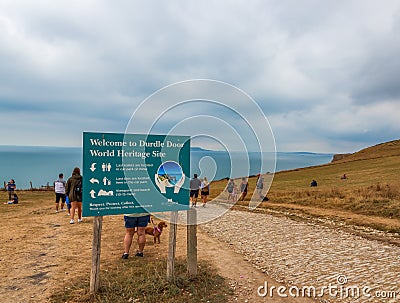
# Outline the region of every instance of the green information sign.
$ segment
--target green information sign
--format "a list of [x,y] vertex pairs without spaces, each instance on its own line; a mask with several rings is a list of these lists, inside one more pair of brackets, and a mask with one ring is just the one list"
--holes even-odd
[[149,212],[147,213],[184,210],[189,209],[190,148],[190,137],[184,136],[151,135],[137,134],[100,133],[86,132],[83,135],[83,216],[98,216]]

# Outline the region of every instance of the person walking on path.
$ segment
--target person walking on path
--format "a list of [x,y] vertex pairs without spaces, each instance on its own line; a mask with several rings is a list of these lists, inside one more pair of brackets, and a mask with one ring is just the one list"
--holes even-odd
[[234,181],[231,178],[228,183],[227,188],[228,195],[227,202],[231,202],[231,201],[233,202],[234,201],[233,196],[233,192],[235,185]]
[[256,191],[258,195],[260,200],[262,201],[264,199],[263,190],[264,186],[263,184],[264,180],[262,175],[258,174],[258,179],[256,185]]
[[66,194],[65,196],[66,190],[66,182],[63,178],[63,173],[61,173],[60,172],[59,177],[55,182],[54,180],[54,187],[56,198],[55,197],[56,209],[56,213],[60,212],[59,211],[59,203],[61,199],[61,211],[65,211],[64,207],[66,200]]
[[135,231],[136,230],[138,237],[137,241],[138,245],[138,249],[135,256],[140,257],[144,257],[143,253],[146,242],[146,237],[145,230],[150,220],[150,215],[146,213],[140,213],[136,214],[124,214],[125,229],[126,229],[124,240],[124,252],[121,259],[128,259],[130,249]]
[[8,201],[13,201],[13,199],[14,191],[16,190],[16,186],[15,181],[16,180],[12,179],[8,182],[6,189],[7,187],[8,197]]
[[245,201],[244,200],[247,194],[248,190],[248,180],[247,182],[246,178],[242,178],[242,181],[240,185],[240,190],[241,194],[240,199],[241,201]]
[[235,183],[233,189],[232,194],[233,203],[234,202],[236,203],[238,200],[238,188],[236,184]]
[[210,192],[210,185],[207,179],[207,177],[204,177],[201,183],[201,192],[202,206],[205,207],[206,205],[208,196]]
[[194,174],[194,178],[190,180],[190,199],[192,203],[192,207],[197,207],[196,205],[200,187],[201,187],[201,182],[197,177],[199,176],[196,174]]
[[74,224],[75,223],[74,218],[76,208],[78,211],[78,223],[83,221],[82,220],[82,177],[80,174],[80,169],[77,167],[75,167],[72,173],[72,176],[67,180],[66,189],[66,193],[68,196],[69,200],[71,204],[70,215],[70,224]]

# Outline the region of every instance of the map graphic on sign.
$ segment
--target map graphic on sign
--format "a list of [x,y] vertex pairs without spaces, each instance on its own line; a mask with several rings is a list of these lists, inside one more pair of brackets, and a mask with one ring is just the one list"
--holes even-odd
[[168,161],[161,164],[157,171],[157,173],[155,176],[155,181],[161,192],[162,193],[166,193],[166,187],[174,187],[174,193],[179,193],[180,188],[181,188],[185,178],[185,176],[181,167],[179,164],[173,161]]

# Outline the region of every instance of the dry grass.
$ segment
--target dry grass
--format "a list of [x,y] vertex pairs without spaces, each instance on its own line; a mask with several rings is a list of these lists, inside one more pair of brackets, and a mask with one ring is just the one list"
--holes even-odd
[[141,259],[131,259],[129,262],[121,261],[102,271],[101,276],[102,277],[99,291],[96,295],[92,295],[88,292],[89,288],[89,277],[76,281],[72,282],[67,291],[61,290],[51,296],[50,302],[57,303],[70,302],[115,303],[138,302],[144,303],[163,302],[167,303],[180,302],[228,302],[232,294],[232,290],[210,265],[203,261],[199,263],[199,269],[198,274],[195,279],[189,279],[186,274],[186,262],[182,259],[177,259],[175,263],[176,278],[174,283],[170,283],[165,279],[166,273],[166,260],[162,259],[151,262],[142,262]]
[[[276,173],[268,193],[269,203],[262,203],[260,207],[283,209],[287,208],[296,209],[312,209],[312,214],[316,216],[326,216],[328,210],[337,211],[338,216],[349,217],[354,214],[369,216],[368,222],[357,222],[358,224],[378,227],[385,230],[400,232],[400,227],[394,227],[392,222],[386,226],[379,224],[375,225],[374,218],[378,221],[382,218],[397,220],[396,226],[400,226],[400,179],[400,141],[393,141],[376,147],[361,151],[340,161],[320,166],[298,169]],[[212,182],[211,198],[217,197],[225,199],[226,195],[225,189],[227,180]],[[249,192],[244,202],[237,203],[245,206],[254,192],[256,177],[250,177],[249,182]],[[310,182],[314,179],[318,181],[318,187],[310,187]],[[348,176],[348,180],[340,180],[343,174]],[[235,183],[239,186],[241,179],[235,179]]]
[[378,183],[366,187],[346,188],[332,186],[334,187],[316,188],[290,191],[284,190],[272,190],[268,195],[272,203],[289,203],[322,208],[346,210],[355,213],[373,216],[379,216],[389,218],[400,218],[400,188],[399,184],[385,184]]

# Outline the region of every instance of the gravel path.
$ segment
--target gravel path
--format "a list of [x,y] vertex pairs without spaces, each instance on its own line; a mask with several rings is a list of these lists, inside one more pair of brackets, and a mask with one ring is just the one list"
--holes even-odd
[[[252,212],[229,210],[222,216],[213,221],[201,225],[201,228],[212,236],[226,242],[237,252],[244,255],[246,259],[259,269],[265,272],[279,282],[284,282],[288,289],[286,293],[290,298],[289,287],[295,296],[301,296],[301,291],[313,286],[316,290],[316,295],[322,302],[400,302],[400,247],[368,239],[354,235],[337,228],[332,228],[312,223],[295,221],[287,218]],[[219,207],[207,204],[207,208],[198,208],[198,217],[202,218],[202,213],[209,213]],[[324,293],[323,299],[319,298],[320,293]],[[260,280],[260,286],[264,284]],[[300,290],[300,294],[295,292]]]

